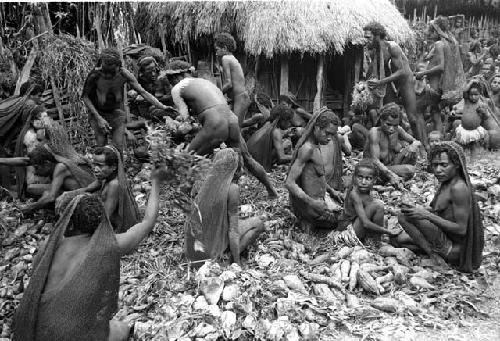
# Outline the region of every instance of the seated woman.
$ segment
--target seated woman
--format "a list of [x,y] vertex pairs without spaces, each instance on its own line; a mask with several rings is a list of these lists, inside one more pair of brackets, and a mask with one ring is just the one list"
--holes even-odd
[[447,263],[457,266],[461,271],[470,272],[480,266],[482,259],[482,252],[484,244],[484,233],[480,213],[467,170],[463,150],[457,143],[449,141],[438,142],[430,151],[429,158],[435,176],[441,185],[431,203],[431,208],[427,209],[403,202],[401,212],[398,218],[400,224],[407,233],[402,233],[393,241],[397,244],[405,246],[415,244],[433,259],[439,265]]
[[338,124],[338,118],[332,111],[325,107],[315,113],[306,126],[294,152],[285,185],[289,192],[292,210],[305,231],[309,232],[313,229],[335,229],[341,209],[339,204],[342,200],[342,194],[327,183],[331,179],[338,179],[338,170],[342,158],[334,157],[323,157],[322,149],[329,145],[331,138],[337,134]]
[[263,127],[253,134],[247,142],[247,146],[250,153],[256,161],[260,163],[264,167],[266,171],[270,171],[272,167],[273,162],[276,161],[281,164],[291,161],[291,155],[286,155],[284,151],[283,142],[283,131],[287,130],[291,125],[291,120],[294,114],[293,110],[287,106],[277,105],[271,111],[269,121],[265,123]]
[[401,116],[401,109],[396,103],[388,103],[381,108],[380,115],[380,127],[374,127],[370,129],[364,151],[363,156],[366,158],[371,158],[380,171],[381,178],[383,182],[389,181],[393,185],[401,185],[402,180],[410,179],[415,174],[415,166],[417,159],[417,153],[421,144],[420,142],[409,134],[400,126]]
[[99,197],[91,194],[69,195],[62,197],[58,205],[60,217],[46,243],[40,248],[33,262],[33,272],[14,318],[13,329],[15,341],[34,340],[42,341],[57,340],[72,340],[76,341],[93,340],[129,340],[129,328],[126,323],[112,319],[118,308],[118,296],[120,281],[120,258],[133,251],[154,227],[158,213],[161,171],[153,172],[151,190],[143,221],[135,225],[125,233],[114,234]]
[[341,231],[352,228],[358,238],[362,240],[370,234],[388,234],[392,236],[396,235],[400,232],[390,231],[384,227],[384,204],[381,200],[375,199],[371,196],[371,191],[375,182],[377,174],[377,168],[370,159],[362,159],[355,167],[353,175],[352,185],[347,191],[343,211],[339,219],[337,230]]
[[230,148],[217,151],[213,163],[213,167],[201,186],[190,211],[187,215],[185,226],[185,249],[186,257],[191,261],[197,261],[207,259],[216,259],[221,258],[228,247],[231,253],[234,262],[240,263],[240,255],[264,230],[264,222],[267,218],[265,216],[249,218],[244,220],[239,220],[239,187],[237,183],[242,166],[239,153]]

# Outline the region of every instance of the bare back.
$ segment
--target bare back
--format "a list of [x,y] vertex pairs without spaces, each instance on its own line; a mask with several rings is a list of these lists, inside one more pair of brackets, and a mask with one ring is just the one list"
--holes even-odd
[[221,90],[214,84],[207,80],[199,78],[188,78],[189,81],[186,86],[181,89],[181,96],[189,107],[195,114],[199,114],[208,108],[222,104],[228,104]]
[[[223,55],[222,60],[223,68],[225,77],[230,77],[232,88],[229,93],[230,97],[232,97],[246,91],[245,84],[245,79],[243,71],[241,65],[234,55]],[[225,75],[227,71],[229,71],[229,75]]]

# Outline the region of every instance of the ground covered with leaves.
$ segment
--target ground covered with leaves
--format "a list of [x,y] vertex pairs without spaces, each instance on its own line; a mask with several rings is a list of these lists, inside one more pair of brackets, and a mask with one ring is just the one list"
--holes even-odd
[[[245,256],[243,265],[209,262],[197,269],[187,262],[183,255],[183,231],[184,215],[175,203],[175,194],[167,190],[162,191],[162,204],[157,226],[136,252],[122,260],[122,267],[118,318],[135,324],[135,340],[420,340],[494,340],[500,337],[500,308],[499,246],[495,243],[500,233],[500,185],[494,185],[500,164],[500,153],[485,155],[471,164],[469,170],[480,200],[486,239],[483,265],[475,274],[463,274],[453,270],[435,271],[427,257],[404,250],[391,248],[383,240],[352,248],[336,246],[323,235],[306,235],[295,226],[295,219],[289,208],[288,194],[283,185],[287,167],[279,166],[271,175],[279,195],[278,199],[269,202],[264,189],[255,179],[245,176],[240,180],[242,217],[267,213],[270,217],[265,232]],[[22,221],[15,202],[4,201],[0,203],[2,244],[0,262],[0,341],[8,340],[13,313],[28,283],[32,260],[39,244],[50,233],[54,220],[42,215]],[[414,179],[406,183],[404,191],[397,191],[390,187],[377,187],[373,194],[385,201],[387,223],[390,228],[396,227],[399,200],[404,196],[420,204],[428,204],[433,196],[435,185],[432,175],[420,170]],[[134,171],[134,192],[140,205],[144,206],[149,188],[149,165]],[[349,175],[357,160],[355,156],[346,162],[346,170]]]

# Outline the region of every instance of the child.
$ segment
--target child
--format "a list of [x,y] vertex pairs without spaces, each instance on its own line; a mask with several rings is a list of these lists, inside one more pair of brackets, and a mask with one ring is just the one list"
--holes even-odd
[[487,145],[489,139],[487,131],[483,126],[488,119],[489,115],[489,110],[486,104],[481,101],[481,86],[479,82],[475,81],[471,81],[464,92],[463,108],[457,110],[457,114],[461,114],[462,117],[460,123],[455,130],[455,140],[466,150],[470,151],[471,157],[475,155],[483,147]]
[[428,138],[430,148],[431,148],[437,144],[439,142],[443,141],[443,137],[440,131],[434,130],[429,133]]
[[347,191],[344,205],[344,209],[339,219],[338,231],[349,229],[350,225],[359,239],[364,239],[369,232],[377,234],[388,234],[392,236],[398,235],[399,231],[390,231],[384,227],[384,205],[382,201],[375,199],[370,195],[377,176],[377,169],[373,162],[369,159],[362,159],[355,167],[353,175],[352,185]]

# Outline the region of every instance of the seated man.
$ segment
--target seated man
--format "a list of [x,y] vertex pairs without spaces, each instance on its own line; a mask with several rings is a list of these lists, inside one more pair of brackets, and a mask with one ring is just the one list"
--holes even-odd
[[[170,93],[171,87],[166,76],[160,76],[158,65],[153,56],[144,56],[138,60],[139,71],[137,79],[139,83],[147,92],[151,94],[162,103],[166,105],[172,105],[172,98]],[[160,109],[146,101],[143,96],[139,95],[135,90],[130,90],[128,93],[132,100],[132,104],[137,106],[137,110],[140,115],[148,119],[158,120],[158,119],[169,114],[174,114],[174,112]]]
[[134,75],[122,66],[120,55],[116,49],[108,48],[101,52],[97,67],[89,73],[84,86],[82,94],[82,98],[89,111],[89,121],[94,131],[96,141],[98,146],[104,146],[107,142],[107,135],[112,132],[112,142],[119,149],[121,154],[124,144],[124,140],[126,117],[123,107],[124,91],[124,85],[128,84],[144,98],[153,105],[166,111],[169,108],[163,104],[140,85]]
[[389,231],[384,226],[384,204],[381,200],[375,199],[371,196],[371,191],[375,183],[377,172],[377,168],[370,159],[362,159],[355,167],[353,174],[352,186],[347,190],[343,211],[339,219],[339,224],[337,230],[341,231],[352,228],[358,238],[362,240],[369,235],[374,234],[388,234],[393,236],[400,232]]
[[229,247],[234,262],[240,263],[240,255],[264,230],[264,223],[266,217],[255,217],[239,220],[239,188],[238,183],[241,167],[240,158],[237,152],[230,148],[225,148],[216,153],[213,161],[214,165],[206,179],[201,185],[185,223],[185,248],[187,258],[193,261],[208,259],[214,259],[222,257],[225,250]]
[[434,170],[434,174],[441,185],[432,202],[430,210],[408,203],[402,202],[401,213],[398,218],[400,224],[406,232],[398,236],[396,242],[401,245],[410,244],[416,244],[435,261],[441,265],[445,262],[457,266],[461,271],[470,272],[480,266],[482,259],[482,252],[484,244],[483,228],[479,209],[466,167],[463,149],[456,142],[445,141],[436,144],[430,151],[429,160]]
[[212,82],[204,79],[190,77],[191,69],[189,63],[181,61],[171,62],[169,73],[171,77],[171,83],[175,85],[172,90],[172,97],[182,119],[187,119],[190,113],[198,119],[202,127],[188,146],[188,150],[192,150],[201,155],[209,154],[223,142],[228,146],[240,149],[247,169],[253,175],[266,187],[270,197],[277,196],[263,167],[251,157],[246,144],[241,135],[236,115],[231,111],[223,94]]
[[[374,127],[370,129],[367,142],[364,149],[364,158],[371,158],[381,173],[381,178],[383,182],[389,181],[391,184],[399,186],[403,179],[409,179],[415,174],[415,164],[417,160],[417,151],[419,150],[420,142],[407,133],[400,125],[401,115],[401,109],[396,103],[388,103],[382,107],[380,114],[380,127]],[[405,147],[405,142],[410,144]]]
[[16,313],[13,326],[14,340],[18,341],[25,340],[128,340],[130,329],[125,323],[112,319],[118,307],[118,295],[120,279],[120,257],[132,252],[154,227],[158,213],[161,171],[157,170],[152,175],[152,186],[143,221],[130,228],[127,232],[115,235],[105,214],[103,206],[98,196],[87,194],[62,196],[60,204],[60,217],[46,243],[39,251],[33,262],[33,273]]
[[290,121],[293,116],[293,110],[283,105],[278,105],[272,108],[269,121],[251,136],[247,143],[249,152],[253,157],[258,162],[268,171],[270,171],[275,160],[280,164],[289,162],[291,159],[291,155],[286,155],[284,150],[283,141],[283,132],[289,128],[291,123]]
[[333,229],[336,227],[338,215],[342,208],[331,199],[335,198],[338,203],[342,201],[340,193],[328,185],[327,179],[329,175],[326,169],[336,169],[336,164],[326,164],[322,154],[321,148],[329,144],[330,134],[336,134],[336,115],[330,110],[325,107],[313,115],[296,146],[292,159],[285,185],[289,192],[292,209],[299,221],[306,231],[310,231],[313,227]]
[[88,193],[99,191],[105,210],[116,233],[124,232],[137,223],[139,219],[139,212],[137,204],[132,194],[118,150],[114,146],[108,145],[104,147],[99,147],[95,149],[93,157],[94,173],[97,179],[87,187],[77,190],[80,193],[90,192]]
[[29,214],[41,208],[45,208],[54,203],[57,198],[62,192],[75,190],[86,186],[94,181],[94,177],[91,172],[84,167],[60,155],[56,154],[47,146],[42,144],[35,147],[33,151],[29,153],[28,158],[24,158],[25,165],[33,165],[35,169],[35,174],[41,176],[46,176],[51,178],[50,188],[45,191],[38,201],[32,204],[23,205],[20,210],[25,214]]

